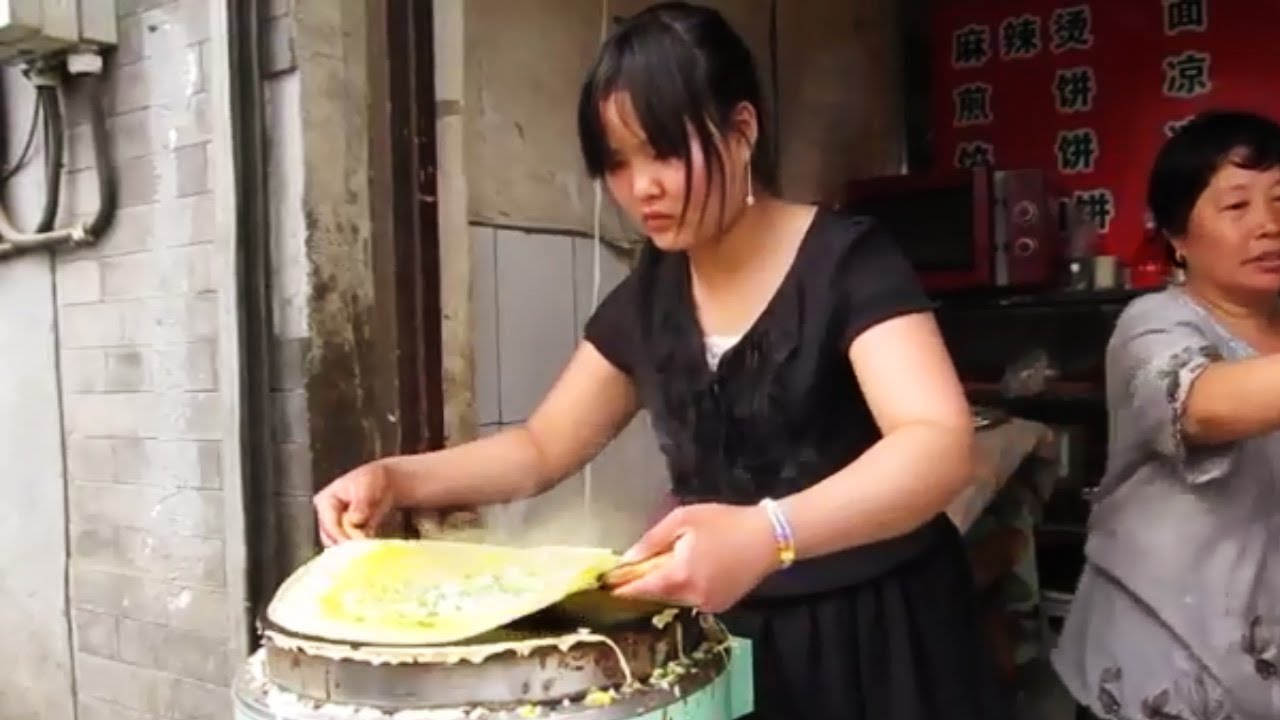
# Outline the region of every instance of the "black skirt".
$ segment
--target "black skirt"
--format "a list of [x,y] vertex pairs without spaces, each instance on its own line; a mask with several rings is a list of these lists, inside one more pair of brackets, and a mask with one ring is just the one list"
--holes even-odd
[[753,641],[756,720],[1007,720],[1012,717],[1012,697],[996,680],[995,665],[981,634],[974,583],[963,541],[955,527],[948,522],[927,547],[878,575],[851,586],[816,594],[763,599],[750,598],[722,617],[730,632]]

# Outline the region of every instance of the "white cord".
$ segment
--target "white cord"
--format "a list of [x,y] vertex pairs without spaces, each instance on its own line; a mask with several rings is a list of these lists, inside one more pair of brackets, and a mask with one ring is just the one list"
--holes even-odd
[[600,293],[602,278],[602,249],[603,243],[601,229],[601,218],[603,202],[603,196],[602,183],[597,179],[594,183],[593,253],[593,273],[591,309],[595,310],[600,300]]
[[[595,311],[600,299],[602,242],[601,219],[603,203],[603,190],[601,181],[598,177],[594,180],[593,227],[593,274],[591,311]],[[601,0],[601,21],[599,41],[602,46],[607,36],[610,18],[609,7],[609,0]]]
[[[590,312],[594,312],[600,301],[602,247],[601,218],[603,202],[603,190],[601,181],[597,178],[593,183],[594,188],[593,211],[593,227],[592,240],[593,244],[592,285]],[[589,461],[583,469],[584,485],[583,505],[586,517],[592,517],[592,470],[594,461]],[[601,19],[599,44],[603,45],[608,33],[609,23],[609,0],[601,0]]]

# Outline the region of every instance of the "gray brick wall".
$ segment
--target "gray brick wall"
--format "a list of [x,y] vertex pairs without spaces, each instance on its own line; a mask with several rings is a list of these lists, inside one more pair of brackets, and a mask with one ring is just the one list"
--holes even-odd
[[[211,171],[212,133],[209,112],[210,5],[204,0],[119,0],[121,46],[109,66],[109,130],[118,165],[120,210],[112,231],[94,248],[61,254],[55,259],[69,520],[70,609],[79,720],[227,719],[232,604],[228,587],[222,438],[227,422],[219,377],[219,289],[228,250],[215,242]],[[63,206],[66,219],[92,213],[98,200],[85,109],[72,101],[66,112],[71,125]]]
[[308,246],[311,231],[306,220],[303,87],[297,54],[298,38],[293,3],[287,0],[274,0],[267,6],[264,88],[267,106],[268,171],[274,209],[271,220],[274,343],[271,372],[277,494],[274,500],[279,521],[277,543],[286,571],[313,555],[318,544],[310,498],[314,491],[307,384],[311,363],[310,282]]
[[[244,585],[240,473],[229,400],[234,384],[234,326],[230,316],[228,198],[218,195],[227,180],[225,42],[219,16],[226,4],[204,0],[118,0],[120,46],[107,65],[109,132],[120,201],[113,229],[94,247],[21,259],[39,273],[25,288],[44,313],[28,314],[32,351],[0,368],[0,391],[20,386],[22,376],[3,374],[16,363],[39,366],[44,387],[21,391],[19,399],[44,410],[21,442],[43,439],[41,463],[21,462],[39,473],[41,508],[0,538],[27,541],[22,527],[50,526],[40,558],[68,564],[64,589],[60,572],[35,573],[24,565],[16,587],[38,583],[46,617],[57,628],[35,639],[58,652],[0,682],[0,718],[69,717],[72,704],[82,720],[146,720],[230,717],[228,682],[237,662]],[[271,381],[279,561],[294,566],[315,552],[316,536],[310,498],[316,484],[378,452],[388,412],[379,412],[369,359],[392,354],[365,333],[375,315],[370,232],[365,8],[357,2],[269,0],[264,31],[274,335]],[[85,105],[70,93],[61,221],[81,220],[97,210],[97,181]],[[20,227],[31,227],[42,200],[39,154],[8,188],[6,203]],[[54,711],[32,713],[9,699],[20,696],[25,678],[50,675],[40,702]],[[21,146],[29,107],[5,98],[11,152]],[[11,635],[6,619],[9,585],[0,579],[0,634]],[[0,339],[12,328],[16,304],[0,304]],[[0,490],[23,486],[1,455]],[[8,89],[31,92],[15,71]],[[0,414],[0,430],[22,419]]]

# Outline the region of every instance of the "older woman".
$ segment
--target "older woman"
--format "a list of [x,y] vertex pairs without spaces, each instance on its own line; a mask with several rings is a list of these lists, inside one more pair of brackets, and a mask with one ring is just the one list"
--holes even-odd
[[1053,662],[1077,701],[1099,717],[1204,720],[1280,719],[1280,380],[1280,125],[1252,114],[1219,112],[1198,116],[1171,139],[1159,153],[1150,177],[1148,202],[1178,264],[1186,269],[1186,283],[1135,300],[1122,314],[1108,348],[1106,364],[1110,435],[1108,466],[1090,522],[1085,570]]

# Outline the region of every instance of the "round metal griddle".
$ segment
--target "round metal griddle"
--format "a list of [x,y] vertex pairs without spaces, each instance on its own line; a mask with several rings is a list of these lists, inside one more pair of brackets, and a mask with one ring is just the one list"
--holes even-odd
[[622,688],[627,681],[627,667],[638,684],[651,680],[656,670],[698,654],[707,671],[715,670],[715,662],[706,662],[705,644],[713,632],[695,612],[682,610],[660,628],[650,616],[617,623],[602,630],[583,631],[569,617],[546,611],[470,641],[449,647],[369,646],[303,636],[265,620],[260,622],[263,640],[262,679],[272,687],[314,703],[343,705],[394,712],[410,709],[484,708],[497,711],[529,706],[568,706],[595,691]]

